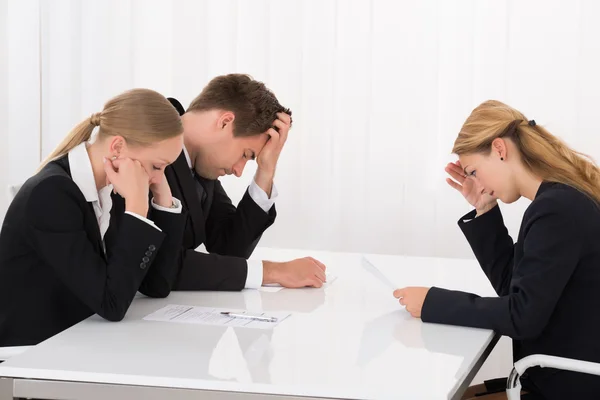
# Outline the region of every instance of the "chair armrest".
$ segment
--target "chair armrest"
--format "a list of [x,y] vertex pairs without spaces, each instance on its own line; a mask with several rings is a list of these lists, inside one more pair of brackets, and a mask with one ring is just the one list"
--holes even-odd
[[520,399],[521,385],[519,379],[522,374],[528,369],[535,366],[539,366],[543,368],[552,368],[600,376],[600,363],[596,363],[560,357],[536,354],[524,358],[516,362],[507,380],[507,396],[508,400],[516,400]]

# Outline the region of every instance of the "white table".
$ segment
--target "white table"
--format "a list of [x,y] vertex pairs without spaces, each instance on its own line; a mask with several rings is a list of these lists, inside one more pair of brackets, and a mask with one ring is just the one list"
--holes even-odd
[[[182,399],[195,398],[225,399],[258,398],[281,399],[305,398],[400,399],[430,399],[459,398],[495,344],[497,337],[492,331],[422,323],[408,314],[392,296],[391,291],[362,267],[360,254],[267,249],[257,249],[253,258],[284,260],[309,254],[323,261],[338,279],[322,289],[283,289],[278,292],[251,291],[235,292],[174,292],[166,299],[136,298],[122,323],[111,323],[94,316],[0,365],[0,399],[19,397],[54,399]],[[470,291],[483,295],[493,295],[493,289],[474,260],[467,260],[371,255],[370,259],[398,285],[441,286]],[[289,311],[294,314],[271,331],[253,329],[144,321],[142,317],[168,304],[174,304]]]

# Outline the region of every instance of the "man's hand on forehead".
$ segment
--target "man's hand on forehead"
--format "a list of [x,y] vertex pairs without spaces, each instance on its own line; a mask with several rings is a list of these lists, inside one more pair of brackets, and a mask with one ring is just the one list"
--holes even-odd
[[277,117],[274,121],[272,126],[279,134],[279,128],[275,123],[275,121],[279,120],[289,127],[291,127],[293,121],[291,115],[291,110],[287,109],[283,109],[283,110],[277,113],[276,116]]

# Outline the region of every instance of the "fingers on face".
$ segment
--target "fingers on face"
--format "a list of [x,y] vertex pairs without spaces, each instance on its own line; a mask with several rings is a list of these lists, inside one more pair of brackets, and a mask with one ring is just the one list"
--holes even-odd
[[451,177],[460,183],[463,183],[466,178],[466,177],[463,170],[457,167],[453,166],[451,167],[447,167],[445,170]]

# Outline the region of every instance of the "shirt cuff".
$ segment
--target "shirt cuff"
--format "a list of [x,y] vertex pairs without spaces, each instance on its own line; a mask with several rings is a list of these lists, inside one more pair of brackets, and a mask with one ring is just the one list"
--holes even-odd
[[152,198],[151,202],[151,206],[155,209],[159,211],[170,212],[170,213],[181,214],[182,210],[182,206],[181,201],[174,197],[172,197],[173,203],[176,207],[164,207],[159,205],[154,202],[154,198]]
[[268,213],[272,206],[273,206],[278,195],[278,192],[276,188],[274,182],[271,193],[271,198],[269,198],[266,192],[261,188],[257,184],[254,179],[253,179],[248,189],[249,194],[253,201],[266,213]]
[[153,221],[149,220],[149,219],[132,212],[128,211],[126,211],[125,214],[128,214],[141,220],[147,223],[153,227],[161,232],[163,231],[159,228],[159,227],[155,225]]
[[252,289],[257,289],[262,286],[263,278],[263,262],[260,260],[247,260],[247,276],[245,286],[245,288]]

